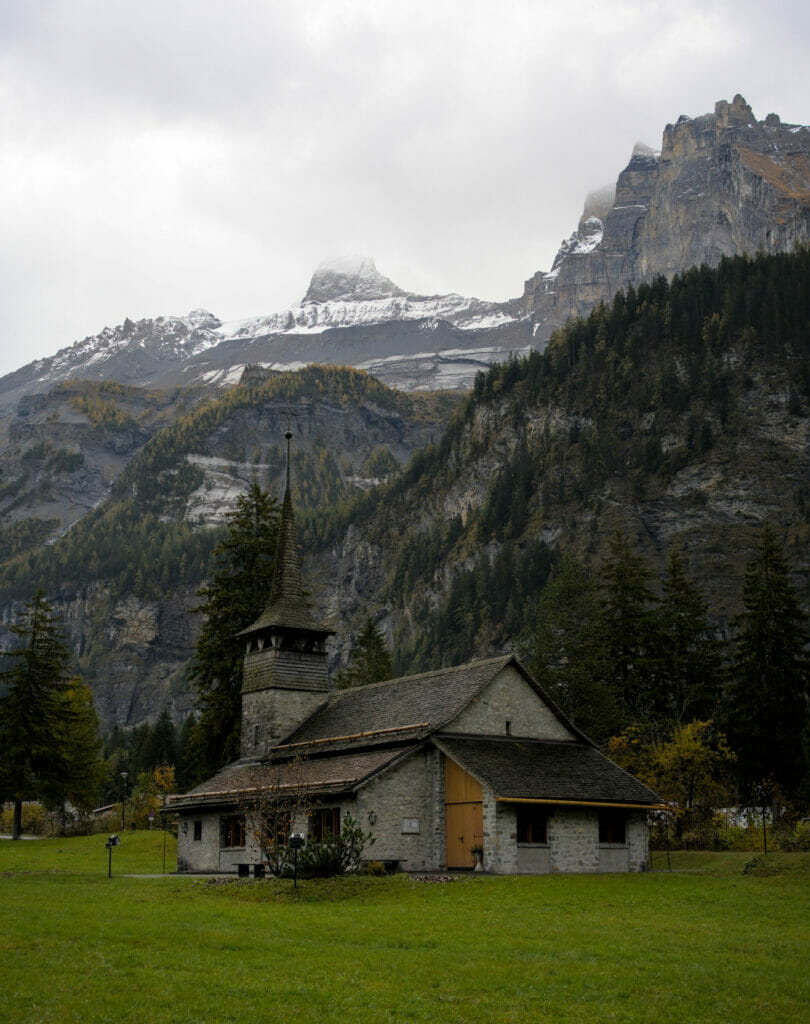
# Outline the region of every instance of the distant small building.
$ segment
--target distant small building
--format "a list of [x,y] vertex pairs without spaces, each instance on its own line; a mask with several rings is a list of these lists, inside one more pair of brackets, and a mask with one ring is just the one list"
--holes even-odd
[[325,641],[330,631],[314,623],[304,596],[289,483],[289,460],[275,576],[267,611],[241,634],[245,642],[241,758],[189,793],[169,798],[167,809],[179,814],[178,871],[235,872],[240,865],[261,864],[262,853],[244,819],[257,792],[298,795],[302,809],[288,827],[312,836],[337,831],[348,814],[376,838],[368,856],[413,872],[473,868],[478,849],[485,869],[497,873],[645,871],[648,859],[647,812],[661,803],[654,793],[608,759],[565,717],[515,656],[505,656],[338,692],[329,690]]

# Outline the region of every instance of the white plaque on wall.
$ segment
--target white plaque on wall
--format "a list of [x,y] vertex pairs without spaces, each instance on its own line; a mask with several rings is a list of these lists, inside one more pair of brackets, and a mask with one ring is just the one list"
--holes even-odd
[[420,831],[420,823],[418,818],[404,818],[402,821],[402,828],[401,830],[403,834],[418,834]]

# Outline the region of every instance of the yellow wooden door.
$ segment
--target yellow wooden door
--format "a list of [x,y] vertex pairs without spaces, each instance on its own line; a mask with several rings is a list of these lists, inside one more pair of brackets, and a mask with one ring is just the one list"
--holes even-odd
[[471,852],[472,847],[481,845],[483,840],[483,806],[481,785],[458,765],[447,757],[445,761],[446,803],[446,863],[448,868],[473,868],[475,860]]

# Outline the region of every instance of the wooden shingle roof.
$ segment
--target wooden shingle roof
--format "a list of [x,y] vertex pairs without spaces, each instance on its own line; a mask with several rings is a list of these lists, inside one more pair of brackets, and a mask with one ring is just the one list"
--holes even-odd
[[307,743],[334,737],[348,737],[421,725],[421,735],[427,735],[453,720],[513,659],[511,654],[454,667],[331,693],[327,703],[284,740],[285,744]]
[[415,749],[415,745],[383,749],[363,750],[326,757],[278,762],[245,763],[238,762],[228,766],[187,794],[172,796],[167,801],[167,807],[172,810],[187,810],[199,806],[249,802],[252,795],[260,791],[277,792],[281,795],[296,794],[325,796],[349,792],[400,757],[406,756]]
[[499,800],[643,806],[647,807],[660,805],[660,797],[611,761],[592,745],[578,741],[548,741],[525,739],[441,736],[433,739],[437,746],[449,757],[477,779],[491,787]]

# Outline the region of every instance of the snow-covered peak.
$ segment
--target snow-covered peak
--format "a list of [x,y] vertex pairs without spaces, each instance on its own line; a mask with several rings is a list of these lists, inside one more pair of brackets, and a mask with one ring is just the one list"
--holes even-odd
[[221,321],[213,314],[207,310],[202,308],[198,308],[190,311],[184,320],[192,330],[215,330],[221,325]]
[[323,261],[315,270],[302,304],[313,302],[373,300],[405,295],[405,292],[378,271],[372,258],[356,255],[350,255]]

